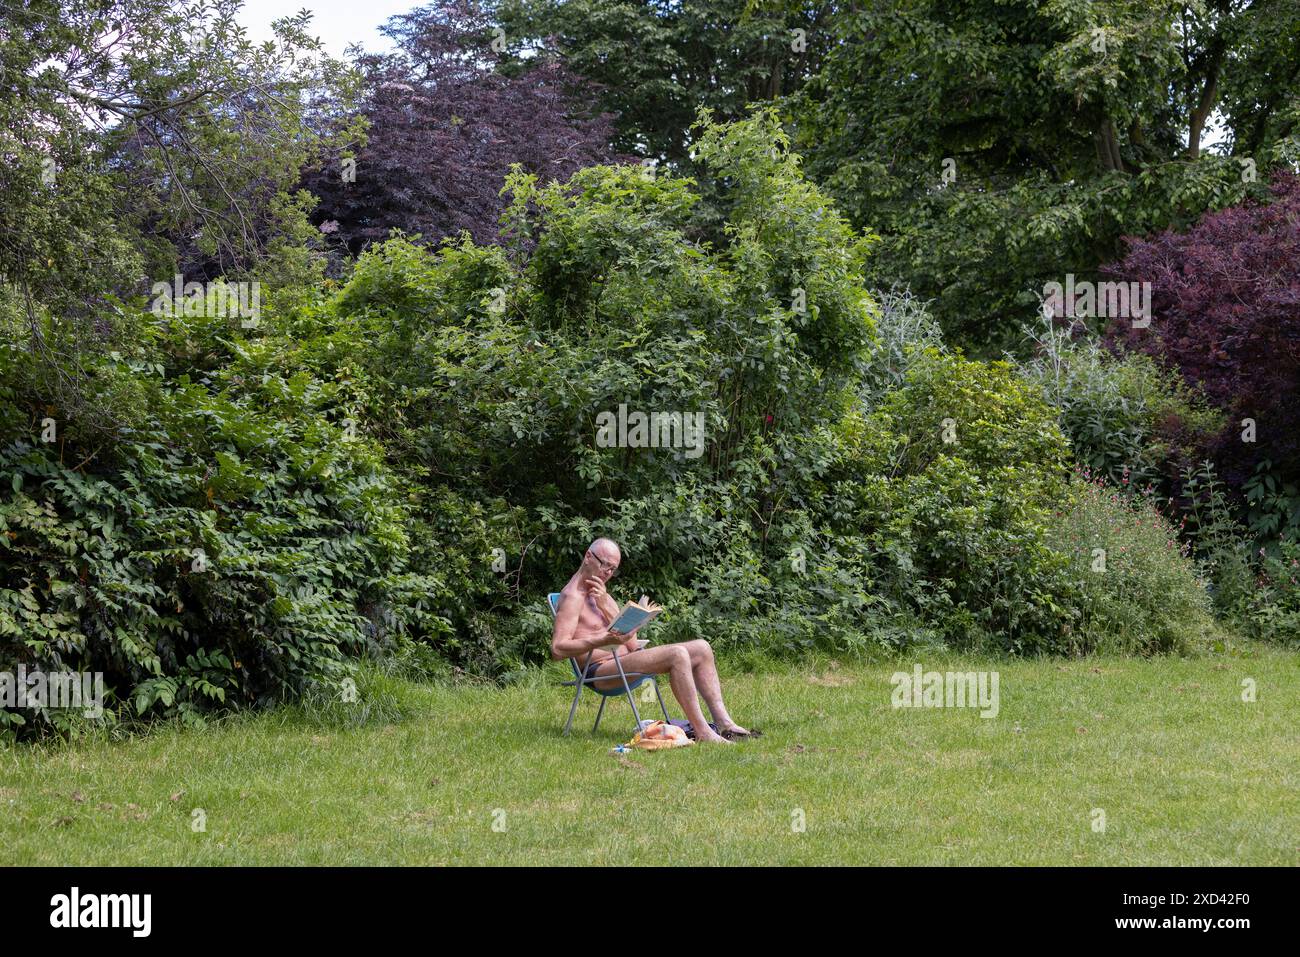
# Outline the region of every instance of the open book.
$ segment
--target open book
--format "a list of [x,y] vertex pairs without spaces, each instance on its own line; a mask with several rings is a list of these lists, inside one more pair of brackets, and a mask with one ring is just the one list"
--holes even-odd
[[648,608],[649,602],[644,595],[640,602],[628,602],[609,626],[609,631],[625,635],[653,620],[663,609],[659,608]]

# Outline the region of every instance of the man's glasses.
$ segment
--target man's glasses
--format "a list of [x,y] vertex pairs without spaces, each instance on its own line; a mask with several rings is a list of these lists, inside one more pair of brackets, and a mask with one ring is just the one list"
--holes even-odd
[[618,572],[618,566],[611,562],[606,562],[589,549],[586,553],[597,562],[602,572],[608,572],[611,579],[617,576]]

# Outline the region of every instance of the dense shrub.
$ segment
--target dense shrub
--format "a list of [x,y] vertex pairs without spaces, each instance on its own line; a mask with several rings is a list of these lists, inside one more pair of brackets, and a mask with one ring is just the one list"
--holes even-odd
[[1070,331],[1048,325],[1032,332],[1033,354],[1021,367],[1024,375],[1038,386],[1056,411],[1061,429],[1069,439],[1074,460],[1116,485],[1138,490],[1153,485],[1167,491],[1181,470],[1194,459],[1198,448],[1222,427],[1223,416],[1210,407],[1201,393],[1187,385],[1177,373],[1162,369],[1151,357],[1138,353],[1112,354],[1086,333],[1076,337]]
[[[886,294],[878,310],[862,278],[869,245],[802,176],[772,113],[726,127],[701,120],[695,154],[726,225],[719,243],[694,238],[695,183],[635,166],[591,166],[561,184],[512,173],[499,245],[480,246],[467,236],[433,250],[399,236],[368,249],[342,287],[329,280],[277,290],[257,330],[227,318],[157,317],[137,305],[111,309],[90,332],[98,349],[66,349],[69,332],[47,315],[28,334],[24,314],[0,302],[8,341],[0,357],[0,463],[7,469],[0,502],[0,653],[11,663],[105,671],[120,713],[198,715],[209,706],[332,696],[360,656],[397,654],[430,669],[429,648],[456,670],[505,680],[545,656],[551,622],[542,597],[568,579],[592,537],[610,535],[625,549],[617,594],[651,593],[669,609],[656,626],[663,641],[705,636],[721,646],[785,654],[933,640],[1026,653],[1180,649],[1150,597],[1172,589],[1174,609],[1199,614],[1186,559],[1118,562],[1113,595],[1081,579],[1070,533],[1105,521],[1069,502],[1069,444],[1040,385],[1008,362],[979,363],[944,350],[924,309],[904,291]],[[677,431],[636,442],[618,425],[633,413],[677,415]],[[41,442],[42,419],[55,419],[57,442]]]
[[[889,393],[863,424],[855,465],[860,471],[856,511],[846,533],[864,536],[871,561],[869,574],[885,607],[869,609],[869,621],[882,622],[892,613],[908,623],[911,637],[932,633],[955,645],[991,647],[1021,653],[1085,654],[1101,651],[1144,653],[1191,650],[1213,631],[1208,595],[1170,526],[1146,498],[1130,504],[1120,485],[1086,484],[1068,478],[1069,446],[1038,386],[1009,363],[976,363],[932,347],[914,353],[903,387]],[[1108,550],[1104,577],[1094,572],[1095,547]]]
[[[1228,488],[1246,495],[1248,525],[1256,535],[1269,536],[1300,531],[1300,269],[1300,179],[1284,174],[1273,183],[1273,203],[1245,205],[1206,215],[1196,226],[1183,233],[1167,231],[1147,240],[1130,240],[1126,256],[1109,271],[1114,278],[1151,282],[1153,322],[1146,330],[1118,323],[1108,333],[1116,345],[1150,354],[1200,388],[1227,414],[1225,424],[1207,448]],[[1253,442],[1250,434],[1246,419],[1254,421]]]
[[[135,348],[56,361],[21,341],[11,325],[0,350],[0,519],[0,658],[5,669],[103,671],[114,716],[175,713],[193,719],[210,706],[267,703],[299,695],[314,683],[339,690],[358,654],[391,650],[418,582],[403,573],[407,549],[404,512],[374,444],[352,435],[334,385],[278,362],[273,340],[241,339],[236,319],[163,318],[123,310]],[[51,357],[63,351],[55,339],[45,342]]]
[[1069,611],[1060,604],[1061,560],[1049,550],[1042,538],[1049,507],[1063,491],[1068,449],[1049,408],[1033,388],[1019,379],[1009,363],[978,363],[931,348],[914,362],[903,387],[889,395],[864,423],[860,436],[858,514],[853,521],[864,529],[885,590],[896,604],[955,644],[990,643],[1016,652],[1053,648]]
[[1256,548],[1249,532],[1234,515],[1227,488],[1208,461],[1183,470],[1181,507],[1185,516],[1183,520],[1187,540],[1211,585],[1211,592],[1217,612],[1245,634],[1265,640],[1294,641],[1299,636],[1297,610],[1300,606],[1300,589],[1297,585],[1297,563],[1300,559],[1300,549],[1293,538],[1283,537]]
[[[330,379],[341,356],[354,357],[367,388],[363,427],[384,444],[390,463],[417,499],[411,541],[417,550],[429,539],[434,501],[448,534],[425,550],[463,568],[449,634],[434,637],[459,665],[501,676],[543,653],[550,624],[540,597],[565,581],[593,536],[611,534],[626,550],[621,588],[653,593],[671,609],[661,625],[667,635],[705,634],[716,640],[789,649],[862,640],[856,611],[870,600],[857,563],[837,550],[820,521],[814,481],[836,455],[836,426],[855,401],[860,364],[872,344],[871,297],[859,279],[867,244],[802,177],[775,118],[766,114],[728,128],[702,122],[695,151],[714,178],[708,189],[728,212],[726,242],[710,247],[691,238],[698,193],[691,182],[636,166],[592,166],[565,183],[544,184],[520,171],[511,177],[502,246],[479,246],[467,238],[431,252],[399,237],[368,250],[340,294],[295,328],[306,339],[346,336],[349,350],[306,346],[317,374]],[[652,448],[598,439],[598,416],[628,412],[699,414],[703,428],[698,445]],[[494,549],[507,571],[492,573]]]
[[1246,611],[1248,632],[1255,637],[1295,644],[1300,642],[1300,543],[1293,539],[1283,538],[1272,549],[1261,550],[1258,577]]
[[[334,304],[338,322],[374,329],[369,374],[380,392],[368,427],[383,435],[397,468],[479,507],[494,531],[467,551],[453,537],[443,546],[485,568],[489,543],[510,555],[510,587],[498,588],[471,633],[469,648],[490,647],[497,675],[509,671],[543,648],[549,625],[540,596],[565,578],[590,538],[607,533],[624,545],[626,574],[617,587],[652,593],[671,609],[661,625],[665,641],[704,635],[719,643],[789,653],[817,646],[845,651],[871,639],[897,645],[925,636],[1022,652],[1181,648],[1140,601],[1161,587],[1146,567],[1122,563],[1123,589],[1102,604],[1058,543],[1070,455],[1055,409],[1010,363],[975,363],[943,351],[922,309],[907,294],[891,294],[878,312],[883,330],[875,344],[865,338],[865,322],[843,346],[860,361],[829,363],[836,350],[788,327],[760,355],[754,315],[769,323],[781,300],[733,313],[738,289],[762,290],[770,278],[737,282],[736,250],[711,253],[690,247],[679,230],[692,201],[682,182],[611,167],[586,171],[565,188],[535,189],[523,179],[512,229],[535,244],[531,250],[483,248],[464,241],[431,255],[398,239],[372,250]],[[605,449],[593,440],[595,414],[621,404],[644,409],[703,408],[714,427],[698,460],[670,450]],[[1140,407],[1150,435],[1181,394],[1165,387],[1148,361],[1134,359],[1135,379],[1155,397]],[[849,315],[834,297],[809,298],[809,316]],[[829,276],[848,275],[826,245],[816,256]],[[733,181],[763,196],[775,190],[752,172]],[[863,290],[844,280],[840,302],[866,302]],[[763,235],[740,262],[766,264]],[[818,235],[804,223],[784,235],[815,243]],[[1173,556],[1184,583],[1195,579],[1185,558]],[[743,194],[731,206],[742,224],[750,200]],[[743,136],[728,145],[754,162]],[[738,424],[724,409],[750,414]]]
[[1127,653],[1184,652],[1202,647],[1217,632],[1212,619],[1210,598],[1187,555],[1188,549],[1159,508],[1154,494],[1126,495],[1114,485],[1085,471],[1071,486],[1070,493],[1049,524],[1048,541],[1054,549],[1070,559],[1070,573],[1080,592],[1076,615],[1064,643],[1071,650]]

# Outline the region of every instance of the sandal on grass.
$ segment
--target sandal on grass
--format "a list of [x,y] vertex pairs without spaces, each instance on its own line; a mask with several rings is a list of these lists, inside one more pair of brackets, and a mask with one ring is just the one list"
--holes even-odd
[[721,736],[728,740],[747,738],[756,738],[762,736],[762,732],[758,730],[751,730],[747,732],[742,732],[732,729],[727,729],[720,732]]

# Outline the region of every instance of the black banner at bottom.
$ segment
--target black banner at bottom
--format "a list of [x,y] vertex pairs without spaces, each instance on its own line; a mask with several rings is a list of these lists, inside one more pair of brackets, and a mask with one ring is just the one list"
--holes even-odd
[[148,942],[325,944],[375,943],[375,934],[466,931],[486,934],[494,945],[513,938],[533,942],[539,933],[562,935],[574,919],[586,926],[585,938],[615,941],[625,934],[689,929],[727,941],[771,944],[773,931],[833,927],[883,942],[901,933],[919,943],[955,933],[965,946],[1005,940],[1132,938],[1143,941],[1212,942],[1217,947],[1293,937],[1297,926],[1293,870],[1230,868],[1027,869],[849,869],[669,869],[612,870],[353,868],[112,869],[108,868],[10,868],[2,905],[6,941],[12,946],[32,937],[54,939],[75,935],[85,944],[95,938],[129,946]]

